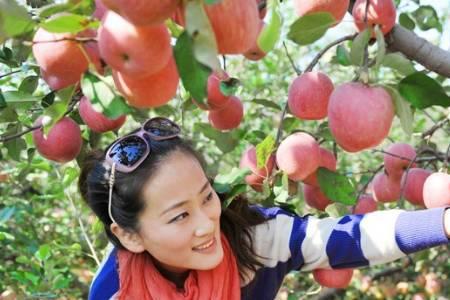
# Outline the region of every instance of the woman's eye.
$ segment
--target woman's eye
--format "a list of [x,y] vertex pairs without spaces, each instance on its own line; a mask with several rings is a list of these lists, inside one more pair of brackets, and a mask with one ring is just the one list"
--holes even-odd
[[211,200],[212,200],[213,196],[213,193],[211,192],[207,195],[205,203],[206,202],[207,202]]
[[177,222],[182,220],[189,215],[187,214],[189,213],[184,212],[186,213],[183,213],[179,215],[171,220],[170,221],[169,223],[172,223]]

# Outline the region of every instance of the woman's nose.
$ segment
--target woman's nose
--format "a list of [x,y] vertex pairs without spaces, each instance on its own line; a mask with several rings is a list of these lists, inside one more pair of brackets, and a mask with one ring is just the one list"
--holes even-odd
[[214,231],[215,227],[214,229],[215,224],[213,220],[206,214],[202,212],[198,214],[198,217],[197,226],[195,230],[195,235],[198,236],[202,236],[210,234]]

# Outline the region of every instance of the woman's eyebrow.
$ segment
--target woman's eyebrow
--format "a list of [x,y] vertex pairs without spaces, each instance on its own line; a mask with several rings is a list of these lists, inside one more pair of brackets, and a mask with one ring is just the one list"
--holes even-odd
[[[171,210],[172,210],[181,206],[182,206],[188,202],[190,202],[187,200],[183,200],[185,201],[181,201],[177,203],[176,203],[165,210],[159,215],[162,216]],[[203,193],[205,189],[209,186],[209,182],[207,181],[202,187],[200,191],[197,193],[199,194]]]

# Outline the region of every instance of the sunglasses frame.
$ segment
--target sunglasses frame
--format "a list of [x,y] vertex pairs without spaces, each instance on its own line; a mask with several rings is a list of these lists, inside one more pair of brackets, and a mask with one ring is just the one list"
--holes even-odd
[[[120,172],[125,173],[129,173],[133,171],[147,158],[151,151],[150,145],[148,141],[145,137],[145,135],[149,136],[152,140],[158,141],[170,139],[179,136],[180,132],[180,128],[177,124],[170,120],[166,118],[160,117],[156,117],[147,120],[141,127],[138,131],[127,135],[122,137],[117,140],[110,146],[105,155],[105,161],[111,165],[115,164],[115,169]],[[113,159],[110,155],[113,148],[118,144],[125,139],[130,137],[137,137],[144,141],[146,147],[146,151],[138,161],[131,166],[128,166],[121,164]],[[158,120],[169,122],[173,127],[177,129],[177,133],[171,135],[165,136],[160,136],[148,131],[149,130],[145,129],[147,125]]]

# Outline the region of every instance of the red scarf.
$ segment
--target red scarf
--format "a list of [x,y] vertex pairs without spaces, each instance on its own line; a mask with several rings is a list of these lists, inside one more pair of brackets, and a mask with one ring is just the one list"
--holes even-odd
[[189,274],[184,284],[184,292],[177,291],[176,285],[162,276],[156,268],[153,263],[150,255],[143,253],[136,254],[126,250],[119,250],[118,254],[120,285],[118,300],[164,300],[168,299],[175,300],[181,299],[198,300],[223,299],[232,300],[240,300],[240,285],[239,274],[235,257],[225,236],[222,234],[221,239],[224,255],[223,259],[220,264],[213,269],[209,270],[192,270]]

